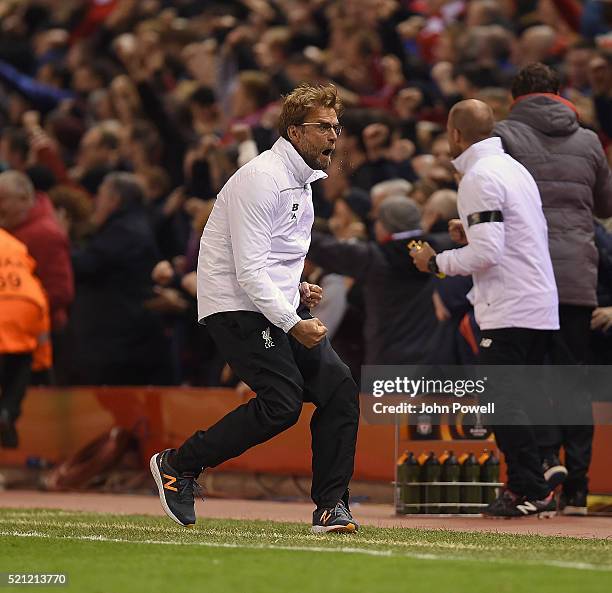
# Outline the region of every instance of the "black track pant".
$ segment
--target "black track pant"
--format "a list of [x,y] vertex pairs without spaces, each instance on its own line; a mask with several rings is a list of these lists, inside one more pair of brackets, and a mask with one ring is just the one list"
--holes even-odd
[[[206,325],[218,348],[238,377],[255,391],[256,397],[232,411],[207,430],[198,431],[180,447],[173,462],[178,471],[191,471],[197,473],[207,467],[214,467],[258,444],[266,441],[295,424],[301,412],[303,402],[313,402],[316,407],[310,424],[312,439],[312,483],[311,496],[317,507],[333,507],[345,494],[353,472],[359,414],[358,391],[347,366],[340,360],[327,339],[315,348],[308,349],[266,319],[262,314],[244,311],[217,313],[206,318]],[[302,318],[311,318],[306,310],[298,312]]]
[[[516,396],[520,387],[508,381],[496,386],[491,398],[495,403],[495,414],[496,424],[493,428],[497,444],[503,453],[507,464],[507,486],[514,493],[525,496],[529,499],[542,499],[550,492],[544,477],[535,432],[521,398]],[[480,364],[496,365],[543,365],[550,350],[554,332],[550,331],[521,328],[508,328],[492,330],[482,330],[479,360]],[[542,392],[541,397],[546,398],[546,394]]]
[[[579,491],[586,491],[588,486],[587,475],[591,459],[593,435],[594,433],[591,394],[578,384],[575,391],[576,396],[557,412],[559,425],[541,426],[536,429],[536,436],[542,457],[546,457],[553,453],[557,455],[562,445],[565,452],[565,464],[568,470],[568,475],[563,487],[564,491],[570,496]],[[561,305],[559,309],[560,321],[560,343],[553,349],[552,364],[584,364],[587,357],[591,332],[590,326],[592,307]]]

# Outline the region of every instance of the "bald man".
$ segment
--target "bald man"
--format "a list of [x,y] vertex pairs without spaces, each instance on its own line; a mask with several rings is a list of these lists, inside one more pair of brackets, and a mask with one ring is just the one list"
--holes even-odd
[[[429,245],[411,253],[419,270],[450,275],[472,275],[474,283],[474,302],[476,319],[481,330],[479,363],[494,365],[543,365],[555,331],[559,329],[557,292],[548,248],[547,229],[538,189],[533,178],[523,166],[504,152],[500,139],[491,135],[495,120],[490,107],[481,101],[467,100],[456,104],[449,114],[448,134],[454,166],[462,177],[458,189],[458,209],[461,220],[449,223],[450,231],[463,240],[464,247],[436,254]],[[520,387],[496,383],[488,386],[494,393],[495,415],[492,419],[497,442],[505,457],[508,468],[507,488],[484,511],[486,515],[509,517],[554,513],[555,503],[553,493],[544,477],[534,432],[525,409],[516,396]]]

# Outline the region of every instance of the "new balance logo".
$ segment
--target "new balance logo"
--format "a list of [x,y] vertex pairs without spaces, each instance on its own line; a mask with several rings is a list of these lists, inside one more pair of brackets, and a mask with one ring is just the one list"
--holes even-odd
[[331,514],[328,510],[324,510],[324,511],[321,516],[320,522],[324,525],[328,522],[331,516]]
[[167,480],[167,482],[164,482],[164,489],[170,490],[176,492],[178,491],[177,488],[172,485],[176,482],[177,478],[173,476],[164,473],[163,475],[162,473],[163,478]]
[[524,515],[528,515],[531,512],[535,512],[537,509],[535,505],[528,501],[525,501],[524,503],[517,505],[517,509],[521,511]]
[[268,349],[275,346],[271,336],[271,331],[270,327],[269,327],[262,331],[262,337],[264,341],[264,345],[266,349]]

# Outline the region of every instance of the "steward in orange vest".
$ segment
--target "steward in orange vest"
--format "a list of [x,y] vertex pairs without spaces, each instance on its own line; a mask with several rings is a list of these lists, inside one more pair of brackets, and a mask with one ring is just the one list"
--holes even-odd
[[33,272],[36,263],[29,255],[26,246],[3,229],[0,229],[0,355],[31,352],[34,356],[33,370],[40,370],[51,367],[52,361],[49,333],[50,329],[48,300],[40,282]]

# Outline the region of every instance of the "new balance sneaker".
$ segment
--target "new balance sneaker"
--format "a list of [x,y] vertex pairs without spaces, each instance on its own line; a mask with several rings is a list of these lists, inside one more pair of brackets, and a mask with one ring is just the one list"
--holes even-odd
[[316,509],[313,513],[313,520],[312,533],[325,533],[329,532],[342,533],[353,533],[359,530],[359,524],[354,520],[348,507],[342,499],[334,508],[324,508]]
[[559,459],[556,455],[552,455],[546,458],[542,461],[542,466],[544,477],[550,489],[553,490],[558,486],[564,482],[568,474],[568,471],[564,465],[562,465]]
[[179,473],[168,463],[167,458],[172,449],[167,449],[152,456],[150,460],[150,469],[157,486],[162,507],[165,512],[172,520],[185,527],[191,527],[196,523],[195,508],[195,494],[201,495],[201,489],[193,473]]
[[556,501],[552,490],[544,499],[538,500],[529,500],[525,497],[520,496],[505,488],[500,494],[497,499],[490,503],[483,511],[483,515],[491,517],[510,518],[534,515],[547,518],[555,516],[556,512]]
[[561,497],[561,502],[560,506],[562,514],[568,516],[585,516],[588,514],[587,497],[587,491],[577,491],[575,494],[566,495],[564,492]]

